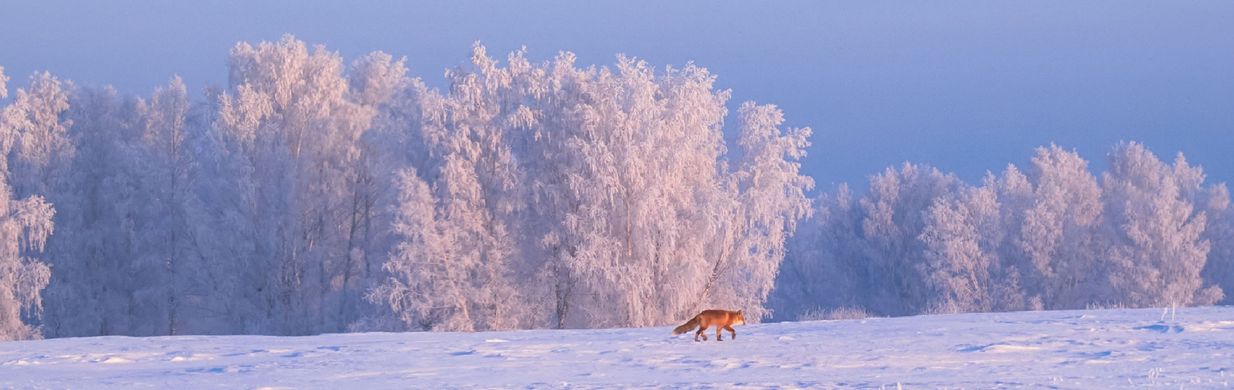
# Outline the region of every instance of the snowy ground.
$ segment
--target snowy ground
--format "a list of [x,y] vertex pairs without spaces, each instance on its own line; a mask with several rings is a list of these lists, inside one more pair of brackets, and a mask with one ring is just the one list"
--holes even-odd
[[139,338],[105,337],[0,343],[0,388],[78,388],[95,387],[194,388],[352,388],[559,387],[777,387],[942,388],[1041,387],[1074,388],[1148,387],[1170,388],[1227,388],[1234,382],[1234,307],[1180,309],[1174,319],[1158,310],[1109,310],[950,315],[840,321],[764,324],[739,327],[736,341],[693,343],[688,335],[669,337],[670,328],[474,333],[337,334],[307,337],[201,336]]

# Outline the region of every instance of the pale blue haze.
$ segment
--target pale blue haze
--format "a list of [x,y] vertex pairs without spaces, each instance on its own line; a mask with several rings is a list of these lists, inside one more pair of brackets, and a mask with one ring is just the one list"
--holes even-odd
[[466,62],[470,44],[479,39],[497,56],[526,44],[533,58],[548,59],[559,50],[575,51],[583,63],[611,64],[616,53],[627,53],[660,65],[696,62],[718,74],[720,87],[734,89],[734,105],[749,99],[781,105],[792,125],[813,127],[816,133],[805,170],[825,189],[840,181],[863,182],[868,175],[905,160],[929,163],[974,182],[986,171],[1025,161],[1035,146],[1052,142],[1075,148],[1101,170],[1104,153],[1118,140],[1140,140],[1166,160],[1179,150],[1210,172],[1210,182],[1234,181],[1234,2],[1224,1],[874,2],[797,1],[793,2],[451,2],[47,1],[5,1],[0,6],[0,64],[13,79],[10,89],[23,86],[29,73],[43,69],[85,85],[113,84],[123,92],[144,95],[176,73],[182,75],[193,91],[225,82],[227,50],[237,41],[275,40],[285,32],[339,51],[348,59],[376,49],[407,57],[411,72],[440,87],[443,69]]

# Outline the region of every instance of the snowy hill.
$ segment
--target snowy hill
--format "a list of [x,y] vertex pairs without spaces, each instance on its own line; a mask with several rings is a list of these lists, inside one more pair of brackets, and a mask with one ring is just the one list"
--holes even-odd
[[1234,380],[1234,307],[1181,308],[1173,318],[1159,309],[1034,312],[949,315],[750,325],[739,327],[737,340],[691,342],[689,335],[670,337],[670,328],[466,333],[375,333],[288,337],[247,336],[100,337],[0,343],[0,388],[152,387],[157,388],[322,388],[346,384],[346,388],[561,387],[786,387],[933,388],[1047,387],[1070,388],[1152,387],[1169,388],[1227,388]]

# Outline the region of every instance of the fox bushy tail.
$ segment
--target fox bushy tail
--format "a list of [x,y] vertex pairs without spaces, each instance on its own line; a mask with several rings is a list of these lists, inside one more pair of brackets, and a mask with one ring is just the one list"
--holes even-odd
[[695,316],[695,317],[688,321],[684,324],[677,327],[672,331],[674,336],[691,331],[692,330],[699,326],[699,316]]

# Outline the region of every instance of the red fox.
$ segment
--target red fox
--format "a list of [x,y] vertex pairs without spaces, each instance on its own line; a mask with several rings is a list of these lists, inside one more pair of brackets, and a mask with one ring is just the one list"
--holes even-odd
[[722,330],[728,330],[732,337],[730,338],[735,339],[736,335],[733,325],[744,325],[744,316],[742,311],[737,311],[717,310],[713,309],[703,311],[684,324],[675,328],[672,334],[676,336],[692,330],[697,327],[699,328],[695,335],[694,339],[697,343],[700,335],[704,341],[708,339],[704,332],[711,326],[716,326],[716,335],[717,341],[722,341]]

